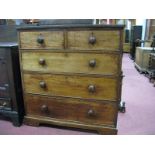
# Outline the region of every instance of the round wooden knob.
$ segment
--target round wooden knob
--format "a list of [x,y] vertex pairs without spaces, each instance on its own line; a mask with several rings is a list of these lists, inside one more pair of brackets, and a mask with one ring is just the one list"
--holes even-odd
[[40,35],[37,39],[37,41],[39,44],[43,44],[44,42],[44,38],[41,36]]
[[45,65],[46,63],[45,59],[41,58],[39,60],[39,64],[41,65]]
[[48,110],[48,106],[46,105],[42,105],[41,108],[42,113],[43,112],[47,112]]
[[40,85],[41,88],[46,88],[46,83],[44,81],[40,81],[39,85]]
[[88,115],[89,116],[95,116],[96,114],[96,112],[94,110],[90,109],[90,111],[89,109],[87,113]]
[[90,60],[89,62],[89,66],[93,68],[94,67],[96,66],[96,60]]
[[88,88],[89,92],[94,93],[95,91],[95,86],[93,85],[89,85]]
[[96,43],[96,37],[92,35],[92,36],[89,37],[89,43],[93,45],[94,44]]

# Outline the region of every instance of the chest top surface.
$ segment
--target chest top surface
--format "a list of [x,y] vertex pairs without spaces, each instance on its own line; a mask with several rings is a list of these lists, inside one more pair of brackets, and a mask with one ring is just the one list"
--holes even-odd
[[18,45],[18,43],[16,42],[0,42],[0,48],[5,48],[9,47],[7,48],[13,47],[17,47]]
[[86,24],[80,24],[82,25],[78,24],[74,25],[76,24],[69,24],[67,25],[29,25],[31,26],[25,25],[24,27],[24,25],[17,27],[17,30],[26,30],[41,29],[68,29],[72,28],[79,29],[79,28],[82,29],[113,29],[120,30],[124,29],[124,25],[96,25],[88,24],[84,25]]

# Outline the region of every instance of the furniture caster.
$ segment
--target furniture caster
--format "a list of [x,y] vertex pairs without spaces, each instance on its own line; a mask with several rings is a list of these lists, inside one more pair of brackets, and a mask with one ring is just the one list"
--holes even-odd
[[127,112],[126,111],[125,102],[123,101],[121,101],[119,105],[119,111],[123,113]]

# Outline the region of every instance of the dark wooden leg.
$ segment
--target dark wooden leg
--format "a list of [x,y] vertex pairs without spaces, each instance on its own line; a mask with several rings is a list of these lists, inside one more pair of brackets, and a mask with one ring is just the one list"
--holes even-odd
[[17,127],[19,127],[21,125],[22,121],[21,122],[21,117],[19,117],[17,112],[11,111],[3,111],[3,113],[1,113],[4,117],[9,118],[12,122],[13,125]]
[[150,73],[149,76],[149,82],[152,82],[152,77]]
[[15,116],[11,117],[13,125],[17,127],[21,126],[21,123],[18,117],[19,116]]

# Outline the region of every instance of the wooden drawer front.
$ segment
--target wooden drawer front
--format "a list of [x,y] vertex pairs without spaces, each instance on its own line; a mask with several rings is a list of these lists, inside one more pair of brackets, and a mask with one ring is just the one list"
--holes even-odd
[[85,53],[58,53],[60,52],[54,53],[46,52],[45,54],[42,50],[42,52],[34,52],[28,51],[30,52],[24,52],[22,53],[22,57],[23,69],[29,71],[33,71],[52,72],[77,73],[96,74],[116,75],[120,72],[119,59],[119,55],[113,54],[99,54],[89,53],[91,54]]
[[[68,34],[68,48],[71,49],[102,49],[119,50],[120,48],[120,31],[99,31],[101,30],[95,31],[96,30],[92,31],[69,31]],[[95,40],[95,41],[92,40],[96,39]],[[91,40],[93,41],[88,41]],[[93,43],[90,43],[91,42]]]
[[[23,49],[60,49],[64,48],[64,37],[63,32],[59,31],[38,31],[28,32],[24,31],[26,32],[20,32],[20,48]],[[38,39],[43,40],[43,43],[38,43],[37,41]]]
[[11,77],[9,75],[11,74],[10,70],[12,69],[8,66],[11,66],[10,57],[6,48],[0,47],[0,75],[1,73],[0,78],[0,97],[2,97],[6,98],[10,97],[10,82],[11,82],[9,78]]
[[28,93],[40,94],[56,96],[60,96],[77,97],[89,99],[93,99],[110,100],[116,100],[117,98],[117,79],[109,78],[97,77],[77,76],[54,75],[46,74],[24,74],[25,91]]
[[31,115],[47,117],[59,119],[77,121],[89,123],[94,124],[103,124],[114,125],[115,123],[117,112],[117,104],[109,103],[93,103],[80,100],[70,99],[62,99],[58,98],[56,99],[30,95],[26,95],[25,97],[26,105],[26,111],[27,115]]

